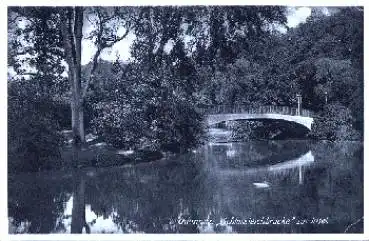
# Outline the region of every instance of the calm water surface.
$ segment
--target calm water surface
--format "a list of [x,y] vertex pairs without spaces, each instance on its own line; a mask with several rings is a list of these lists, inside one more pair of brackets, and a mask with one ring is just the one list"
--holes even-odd
[[[350,142],[334,143],[312,143],[308,141],[255,141],[239,143],[211,143],[191,153],[168,160],[123,167],[74,171],[63,171],[10,175],[8,185],[9,233],[68,233],[72,232],[111,233],[197,233],[202,232],[267,233],[342,233],[350,224],[363,217],[363,147],[361,143]],[[346,231],[350,232],[362,232],[363,223],[359,222]]]

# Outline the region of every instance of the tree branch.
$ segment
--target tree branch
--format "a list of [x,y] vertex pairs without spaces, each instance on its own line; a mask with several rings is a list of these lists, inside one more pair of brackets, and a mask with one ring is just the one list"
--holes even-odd
[[97,67],[97,62],[102,50],[103,49],[99,48],[98,49],[95,54],[93,58],[92,67],[90,72],[89,77],[86,82],[82,93],[82,99],[84,99],[86,97],[89,86],[92,81],[93,77],[94,77],[94,73]]
[[118,42],[124,39],[129,33],[129,29],[127,29],[125,33],[120,37],[115,37],[115,39],[113,40],[109,40],[112,42],[108,43],[102,43],[102,47],[105,48],[109,48],[111,47]]
[[[89,77],[87,80],[83,89],[82,96],[82,100],[86,97],[88,89],[94,77],[94,73],[96,70],[98,62],[98,60],[100,56],[102,51],[107,48],[113,47],[114,44],[126,38],[129,33],[129,29],[127,28],[125,33],[120,37],[116,37],[115,35],[113,40],[105,39],[103,37],[103,25],[108,21],[109,21],[115,17],[113,16],[112,16],[104,18],[98,8],[95,8],[96,12],[99,19],[99,23],[98,30],[96,38],[97,51],[94,55],[92,62],[92,67],[90,71]],[[110,41],[109,43],[107,42]]]
[[29,72],[21,72],[20,75],[24,75],[37,76],[38,74],[39,73]]
[[21,17],[21,16],[18,15],[13,18],[10,17],[12,16],[8,16],[8,25],[15,23],[16,23],[17,20],[22,18]]

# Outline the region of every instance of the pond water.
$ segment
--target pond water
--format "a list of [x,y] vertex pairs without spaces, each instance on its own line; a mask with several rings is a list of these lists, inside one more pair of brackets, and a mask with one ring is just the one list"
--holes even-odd
[[209,232],[226,233],[326,233],[363,232],[363,222],[359,221],[354,225],[348,226],[363,217],[363,143],[351,142],[329,143],[292,140],[288,141],[254,141],[238,143],[210,143],[193,152],[172,159],[129,166],[96,169],[92,168],[76,171],[59,171],[9,175],[8,186],[9,233],[77,233],[81,232],[102,233],[200,233]]

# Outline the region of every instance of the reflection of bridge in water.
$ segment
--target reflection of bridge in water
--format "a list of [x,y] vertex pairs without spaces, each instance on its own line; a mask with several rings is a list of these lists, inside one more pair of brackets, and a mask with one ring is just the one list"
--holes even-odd
[[[296,175],[299,184],[303,184],[304,178],[304,170],[314,163],[314,157],[311,151],[309,150],[299,156],[292,156],[292,158],[275,164],[265,164],[258,167],[240,167],[242,168],[228,167],[223,163],[218,163],[216,159],[208,160],[212,163],[213,169],[219,176],[225,178],[246,177],[251,180],[260,181],[276,182],[285,178],[294,178]],[[225,146],[227,149],[225,153],[227,157],[232,159],[236,159],[237,152],[234,147],[232,143],[220,144],[214,144],[216,145]],[[213,145],[209,145],[210,150],[208,151],[212,152]]]
[[230,106],[224,105],[220,105],[205,110],[206,116],[206,123],[210,126],[219,123],[227,121],[238,120],[262,120],[267,119],[278,120],[282,120],[296,123],[305,127],[310,130],[313,122],[313,114],[310,110],[301,109],[301,107],[295,108],[287,106],[261,106],[253,108],[248,107],[240,105]]
[[309,152],[296,159],[273,165],[256,168],[248,168],[244,170],[224,169],[218,169],[217,171],[223,176],[232,176],[247,175],[250,177],[262,177],[267,180],[278,178],[286,177],[287,176],[291,176],[297,172],[298,172],[299,184],[303,184],[303,172],[305,168],[311,165],[314,161],[314,157],[310,150]]
[[[217,190],[214,194],[213,205],[209,211],[215,220],[223,220],[232,217],[236,217],[240,219],[246,219],[250,217],[260,218],[263,217],[283,214],[287,215],[290,211],[279,211],[277,207],[282,199],[288,202],[296,196],[302,190],[308,190],[310,185],[315,185],[310,183],[311,175],[308,170],[310,170],[315,161],[312,152],[306,142],[301,142],[297,141],[291,142],[266,142],[232,143],[210,143],[205,148],[205,162],[209,164],[208,169],[212,176],[217,180],[214,184]],[[252,232],[256,230],[263,232],[277,227],[234,225],[224,224],[222,229],[232,232]],[[199,230],[205,232],[213,232],[215,228],[208,224],[204,227],[200,226]],[[297,215],[300,210],[298,205],[291,207],[291,215]],[[286,193],[285,197],[280,193]],[[286,229],[291,228],[286,226]]]

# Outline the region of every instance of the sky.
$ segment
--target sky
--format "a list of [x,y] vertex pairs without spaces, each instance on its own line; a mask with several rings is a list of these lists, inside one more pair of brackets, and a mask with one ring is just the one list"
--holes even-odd
[[[119,55],[119,60],[124,61],[128,61],[130,57],[130,46],[133,42],[135,38],[135,34],[129,33],[126,38],[119,42],[115,44],[112,48],[106,49],[101,53],[100,59],[108,61],[115,61]],[[310,16],[311,12],[311,7],[292,7],[288,9],[287,26],[291,28],[296,27],[300,23],[305,22],[306,18]],[[96,51],[96,47],[94,45],[91,40],[84,39],[82,45],[82,65],[88,64],[92,59],[93,56]],[[287,30],[282,28],[280,31],[284,32]],[[85,30],[88,31],[88,29]]]
[[311,13],[311,8],[309,7],[298,7],[300,8],[296,8],[289,10],[291,11],[289,15],[287,17],[287,23],[288,27],[292,28],[297,26],[300,23],[305,21],[307,17],[309,17]]

